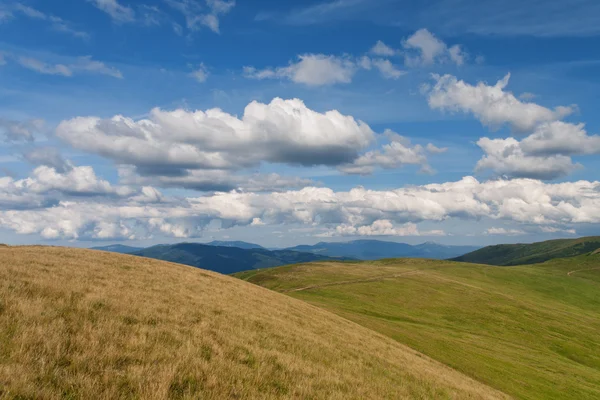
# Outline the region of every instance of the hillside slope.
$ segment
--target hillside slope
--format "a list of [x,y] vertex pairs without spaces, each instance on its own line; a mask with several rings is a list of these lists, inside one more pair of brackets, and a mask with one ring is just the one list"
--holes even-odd
[[139,398],[144,399],[186,398],[219,399],[226,398],[249,399],[296,398],[302,399],[417,398],[503,398],[502,394],[387,338],[335,315],[297,300],[233,278],[189,267],[137,257],[88,250],[41,247],[0,247],[0,398],[73,399]]
[[455,261],[503,266],[522,265],[538,263],[557,258],[572,257],[589,253],[594,251],[600,248],[600,237],[585,237],[576,239],[563,239],[553,240],[529,244],[508,244],[489,246],[453,259]]
[[254,269],[266,268],[291,264],[334,259],[326,256],[286,250],[280,250],[272,251],[258,248],[246,249],[234,247],[215,246],[196,243],[181,243],[172,245],[159,245],[150,247],[131,254],[135,255],[183,264],[227,274]]
[[429,242],[414,246],[410,244],[375,240],[356,240],[348,242],[321,242],[314,245],[304,245],[288,248],[287,250],[306,252],[332,257],[345,257],[362,260],[374,260],[386,258],[413,257],[424,258],[445,259],[458,256],[477,249],[477,247],[469,246],[448,246]]
[[310,264],[283,267],[237,274],[240,278],[309,302],[388,336],[508,394],[525,399],[600,399],[600,254],[553,260],[546,263],[520,267],[499,267],[441,261],[412,259],[384,260],[379,262]]

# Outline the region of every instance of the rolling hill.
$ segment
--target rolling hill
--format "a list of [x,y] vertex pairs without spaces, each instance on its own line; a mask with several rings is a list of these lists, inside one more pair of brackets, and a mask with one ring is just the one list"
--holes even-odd
[[226,247],[200,244],[196,243],[182,243],[173,245],[158,245],[132,253],[134,255],[178,263],[206,269],[225,274],[231,274],[237,272],[255,269],[266,268],[290,264],[327,260],[334,260],[333,258],[322,255],[285,250],[272,251],[264,249],[244,249],[236,247]]
[[443,261],[411,259],[385,260],[376,262],[311,264],[290,266],[236,274],[242,279],[289,295],[330,311],[409,346],[507,394],[524,399],[600,399],[600,256],[600,252],[571,258],[551,260],[543,264],[513,267],[501,267]]
[[304,245],[288,248],[288,250],[306,252],[333,257],[345,257],[362,260],[374,260],[386,258],[412,257],[419,258],[424,258],[445,259],[455,257],[478,249],[478,247],[470,246],[448,246],[430,242],[415,246],[403,243],[391,242],[375,240],[357,240],[348,242],[321,242],[314,245]]
[[88,250],[33,246],[35,247],[0,247],[0,398],[7,399],[197,399],[289,399],[388,399],[411,398],[493,399],[507,396],[384,336],[326,311],[290,297],[226,276],[185,266],[125,255]]
[[489,246],[461,256],[453,259],[455,261],[503,266],[524,265],[538,263],[557,258],[572,257],[589,253],[594,251],[600,248],[600,237],[585,237],[576,239],[563,239],[553,240],[529,244],[508,244]]

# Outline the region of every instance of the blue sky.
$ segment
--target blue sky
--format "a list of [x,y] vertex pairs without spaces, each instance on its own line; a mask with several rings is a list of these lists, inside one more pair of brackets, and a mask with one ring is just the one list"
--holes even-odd
[[429,1],[355,0],[320,1],[124,0],[0,1],[0,242],[88,245],[98,242],[125,242],[136,245],[195,240],[230,239],[254,241],[272,247],[328,240],[349,240],[364,237],[417,243],[430,240],[451,244],[481,244],[538,240],[600,233],[600,149],[598,105],[600,82],[598,2],[433,0]]

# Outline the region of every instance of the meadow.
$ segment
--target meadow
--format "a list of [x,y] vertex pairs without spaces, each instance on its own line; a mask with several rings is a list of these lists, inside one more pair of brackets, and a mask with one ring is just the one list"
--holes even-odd
[[289,266],[237,274],[240,278],[305,301],[381,333],[516,398],[527,399],[600,399],[600,260],[600,252],[596,253],[572,258],[557,259],[541,264],[511,267],[500,267],[444,261],[402,259],[352,263],[319,263]]
[[231,277],[186,266],[138,257],[89,250],[46,247],[0,247],[0,399],[303,399],[477,399],[508,398],[504,394],[414,350],[389,337],[318,307]]

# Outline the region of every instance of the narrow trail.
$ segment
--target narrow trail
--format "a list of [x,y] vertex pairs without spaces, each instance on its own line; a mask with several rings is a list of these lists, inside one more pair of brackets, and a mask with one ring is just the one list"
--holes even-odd
[[577,272],[580,272],[594,270],[599,270],[600,268],[600,267],[594,267],[596,268],[591,268],[575,270],[571,271],[566,274],[569,276],[573,276],[571,275]]
[[417,274],[426,271],[426,269],[419,269],[415,270],[405,271],[401,273],[389,275],[385,275],[369,278],[341,281],[308,286],[300,288],[290,289],[284,290],[280,293],[286,293],[303,291],[321,288],[326,287],[344,285],[360,283],[369,282],[373,282],[400,277],[403,276]]

